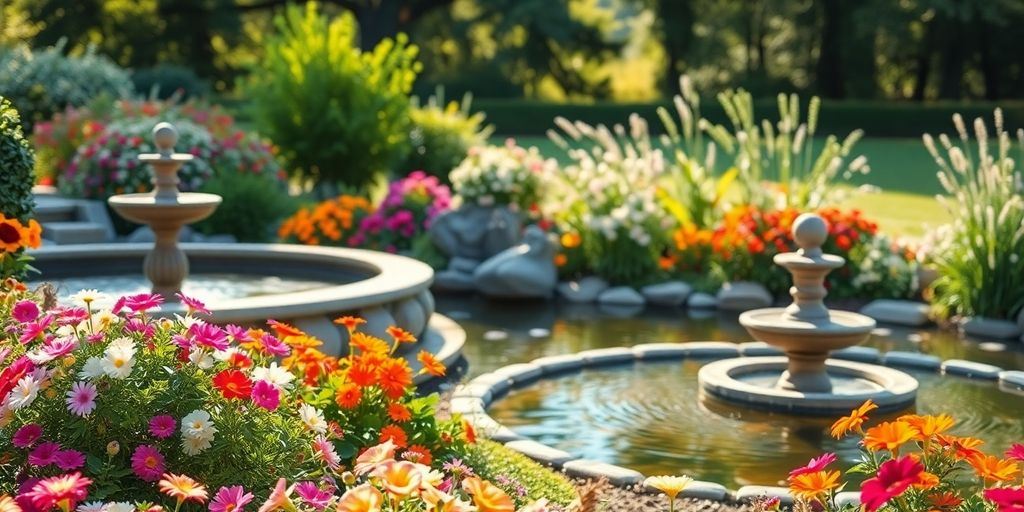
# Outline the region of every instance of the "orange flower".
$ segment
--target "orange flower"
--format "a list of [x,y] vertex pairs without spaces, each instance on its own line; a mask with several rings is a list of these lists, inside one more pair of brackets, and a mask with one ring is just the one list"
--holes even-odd
[[339,500],[335,508],[336,512],[378,512],[382,510],[384,498],[382,493],[368,483],[364,483],[347,491]]
[[384,463],[374,471],[374,475],[380,478],[385,489],[391,494],[398,497],[402,497],[409,496],[419,488],[422,482],[423,476],[417,464],[406,461],[392,461]]
[[5,495],[0,495],[0,512],[22,512],[22,510],[17,504],[14,499],[9,496]]
[[383,462],[393,458],[396,446],[391,440],[385,442],[369,448],[357,457],[353,470],[356,475],[363,475],[374,469],[378,465]]
[[566,254],[558,253],[553,257],[553,261],[556,267],[561,267],[566,265],[568,261]]
[[971,437],[966,437],[950,436],[939,434],[936,438],[939,445],[953,452],[952,456],[959,460],[966,460],[983,454],[977,447],[983,445],[984,441]]
[[191,500],[201,504],[205,502],[207,498],[207,492],[205,487],[186,475],[176,475],[166,472],[158,483],[160,491],[167,495],[176,499],[180,502]]
[[472,496],[474,504],[477,506],[479,512],[514,512],[514,505],[511,499],[504,491],[490,483],[474,476],[464,479],[462,485],[463,489]]
[[579,246],[582,240],[579,234],[573,232],[569,232],[561,235],[560,240],[562,246],[566,248],[571,249]]
[[960,505],[963,500],[953,493],[948,491],[940,494],[932,494],[926,497],[927,499],[934,507],[951,509]]
[[391,420],[397,422],[405,422],[411,420],[411,413],[407,407],[400,403],[392,403],[388,405],[388,415]]
[[349,382],[360,387],[364,387],[372,385],[377,380],[377,370],[363,358],[357,358],[348,369],[346,372],[346,377]]
[[898,418],[898,421],[904,421],[911,425],[918,433],[916,439],[922,441],[928,440],[932,437],[948,430],[954,425],[954,420],[951,416],[944,414],[936,416],[905,415]]
[[859,432],[864,422],[867,418],[866,414],[872,410],[877,409],[877,406],[869,399],[858,408],[854,410],[848,415],[837,420],[831,427],[831,434],[834,438],[838,439],[850,432],[857,431]]
[[426,351],[420,351],[416,358],[423,366],[421,372],[429,373],[431,375],[435,377],[443,377],[446,373],[446,367],[430,353]]
[[471,423],[467,420],[463,419],[462,422],[462,427],[465,434],[465,438],[468,443],[473,444],[476,442],[476,436],[475,429]]
[[795,475],[790,480],[790,490],[793,495],[807,501],[821,501],[822,496],[832,490],[839,486],[840,471],[817,471]]
[[352,409],[359,405],[362,397],[362,393],[361,389],[358,385],[351,383],[345,383],[336,390],[335,396],[335,400],[338,405],[345,409]]
[[404,359],[390,359],[381,364],[378,380],[378,384],[387,396],[393,400],[396,400],[402,397],[412,383],[412,372],[408,365]]
[[297,337],[306,336],[306,333],[299,329],[291,325],[274,320],[268,320],[267,322],[279,337],[283,338],[292,336]]
[[389,326],[386,330],[389,335],[398,343],[412,343],[416,341],[416,337],[407,331],[401,328],[394,326]]
[[379,438],[379,442],[384,443],[388,441],[392,441],[397,448],[405,448],[408,444],[408,440],[405,431],[400,427],[396,425],[389,425],[381,428],[381,433]]
[[367,354],[389,354],[391,347],[385,341],[373,336],[368,335],[360,332],[354,332],[350,337],[349,345],[357,349],[362,353]]
[[891,452],[896,452],[902,445],[916,437],[917,431],[909,423],[902,421],[894,421],[892,422],[885,422],[867,430],[865,434],[863,444],[870,451],[887,450]]
[[927,490],[935,487],[941,482],[938,476],[932,473],[926,472],[922,472],[918,478],[918,482],[912,484],[914,488],[922,490]]
[[428,448],[422,445],[410,445],[402,455],[403,458],[412,462],[429,466],[433,460],[431,452]]
[[0,251],[10,253],[17,251],[26,245],[25,240],[25,228],[17,218],[8,218],[0,213]]
[[30,219],[29,223],[24,232],[25,238],[25,245],[30,248],[39,248],[41,245],[41,233],[42,229],[39,223],[34,219]]
[[670,270],[676,266],[677,262],[676,257],[669,255],[664,256],[660,256],[658,264],[660,269],[666,271]]
[[334,323],[340,325],[344,325],[350,334],[354,332],[358,326],[366,323],[365,319],[359,317],[349,316],[344,316],[334,319]]
[[1020,470],[1016,462],[1008,459],[1001,459],[992,455],[979,454],[968,459],[968,463],[974,468],[979,477],[988,482],[1007,482],[1015,480],[1019,474]]

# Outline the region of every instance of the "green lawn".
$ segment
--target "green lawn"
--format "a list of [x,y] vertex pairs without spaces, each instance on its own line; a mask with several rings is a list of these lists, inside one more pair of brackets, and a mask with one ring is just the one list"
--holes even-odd
[[[866,155],[872,171],[868,174],[855,176],[851,183],[855,185],[870,184],[883,190],[879,193],[859,194],[842,206],[861,209],[867,215],[878,222],[882,230],[895,236],[920,237],[931,227],[947,222],[950,217],[933,197],[942,191],[935,174],[935,165],[919,139],[874,139],[868,138],[860,141],[855,148],[855,153]],[[536,146],[543,154],[565,161],[564,155],[549,139],[542,137],[517,137],[517,142],[523,146]],[[500,143],[505,137],[495,137],[492,143]]]

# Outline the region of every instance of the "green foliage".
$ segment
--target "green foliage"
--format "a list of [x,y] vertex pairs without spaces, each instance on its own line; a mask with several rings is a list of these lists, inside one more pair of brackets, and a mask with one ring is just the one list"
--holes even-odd
[[154,67],[135,70],[131,77],[136,94],[144,96],[156,95],[158,99],[166,99],[176,96],[184,99],[208,96],[210,89],[209,84],[197,76],[194,70],[183,66],[162,63]]
[[480,440],[468,448],[465,461],[483,479],[497,482],[501,476],[514,481],[524,486],[528,492],[524,498],[513,493],[509,493],[516,501],[517,508],[537,499],[546,498],[553,504],[568,506],[576,497],[575,487],[562,475],[542,466],[523,455],[500,444],[487,440]]
[[295,212],[297,208],[296,200],[288,194],[284,184],[280,181],[263,175],[223,172],[210,179],[199,189],[203,192],[215,194],[222,196],[222,204],[210,217],[194,225],[195,229],[204,234],[231,234],[240,242],[266,242],[273,237],[275,227],[281,220]]
[[[945,134],[939,136],[942,154],[930,135],[924,135],[924,142],[939,168],[937,175],[947,193],[939,199],[955,220],[931,234],[931,247],[926,251],[927,259],[938,271],[940,277],[932,284],[933,304],[942,316],[979,316],[1013,320],[1024,303],[1024,215],[1024,201],[1021,197],[1022,170],[1019,161],[1011,158],[1012,145],[1010,135],[1005,129],[1001,110],[995,110],[995,131],[991,136],[982,118],[976,119],[972,128],[978,152],[973,156],[970,134],[962,116],[956,115],[954,121],[960,140],[957,144]],[[1024,136],[1018,130],[1018,149],[1024,156]]]
[[39,50],[34,50],[21,46],[5,51],[0,48],[0,69],[4,70],[5,78],[0,81],[0,95],[7,97],[22,114],[22,121],[28,128],[34,123],[48,118],[67,107],[79,107],[85,105],[98,96],[125,97],[131,93],[132,87],[128,73],[90,47],[80,57],[64,56],[64,41],[54,46]]
[[34,202],[31,190],[34,183],[34,154],[31,146],[24,136],[18,112],[6,98],[0,95],[0,170],[0,215],[17,218],[22,221],[27,221],[32,214]]
[[488,136],[493,132],[493,127],[484,125],[485,116],[482,112],[470,113],[471,95],[467,94],[460,103],[453,101],[445,104],[443,90],[439,89],[435,95],[429,98],[426,105],[420,106],[416,100],[410,112],[412,126],[410,132],[411,151],[397,168],[399,172],[406,172],[420,170],[437,177],[444,183],[450,183],[449,174],[467,155],[469,148],[485,144]]
[[331,21],[318,12],[315,2],[303,8],[292,6],[274,20],[279,31],[267,41],[266,54],[248,82],[247,92],[253,103],[253,118],[260,131],[275,141],[294,176],[307,181],[335,183],[365,188],[381,174],[390,170],[408,150],[409,102],[407,97],[420,66],[415,60],[417,48],[408,44],[404,35],[382,41],[371,51],[363,52],[355,47],[357,28],[353,17],[346,13]]

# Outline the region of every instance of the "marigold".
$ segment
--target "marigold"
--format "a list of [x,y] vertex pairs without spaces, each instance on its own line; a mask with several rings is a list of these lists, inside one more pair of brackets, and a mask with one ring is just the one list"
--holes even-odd
[[350,337],[349,345],[353,348],[357,349],[363,354],[386,354],[390,353],[391,347],[382,339],[359,332],[354,332]]
[[917,431],[909,423],[899,420],[891,422],[884,422],[866,431],[863,442],[865,448],[872,451],[887,450],[891,452],[895,452],[904,444],[913,439],[917,436]]
[[407,435],[401,427],[396,425],[387,425],[381,429],[379,440],[380,443],[384,443],[390,440],[397,448],[405,448],[408,444],[408,440]]
[[362,318],[353,316],[344,316],[336,318],[333,322],[336,324],[345,326],[349,333],[351,334],[355,332],[356,328],[366,323],[366,320]]
[[912,484],[914,488],[922,490],[927,490],[935,487],[941,482],[938,476],[932,473],[925,471],[920,474],[917,482]]
[[857,431],[859,432],[864,422],[867,418],[867,413],[872,410],[877,409],[877,406],[869,399],[856,409],[852,410],[850,415],[838,419],[831,427],[831,436],[838,439],[850,432]]
[[435,377],[443,377],[446,373],[446,369],[443,363],[440,362],[434,355],[427,351],[420,351],[416,358],[423,366],[421,371],[429,374]]
[[362,392],[360,387],[353,383],[344,383],[335,391],[335,400],[338,405],[345,409],[352,409],[358,406],[362,397]]
[[405,422],[411,420],[411,413],[407,407],[400,403],[390,403],[388,406],[388,415],[391,420],[395,422]]
[[291,337],[299,337],[306,336],[305,332],[289,324],[271,319],[266,321],[280,338]]
[[205,487],[186,475],[177,475],[166,472],[158,483],[160,491],[169,496],[174,498],[180,502],[191,500],[201,504],[205,502],[207,498],[207,492]]
[[804,473],[793,476],[790,480],[789,485],[790,490],[793,495],[807,501],[822,501],[822,496],[839,486],[840,471],[817,471],[815,472]]
[[408,365],[404,359],[390,359],[381,364],[378,380],[378,384],[385,394],[392,400],[396,400],[402,397],[406,392],[408,387],[412,385],[412,372]]
[[898,421],[904,421],[911,425],[917,432],[916,439],[922,441],[927,440],[950,429],[954,424],[954,420],[951,416],[944,414],[936,416],[905,415],[898,418]]
[[1020,471],[1019,467],[1016,462],[1006,459],[1001,459],[992,455],[978,454],[966,460],[975,470],[978,476],[987,482],[1007,482],[1016,480]]
[[416,341],[416,337],[412,334],[405,330],[399,327],[395,326],[391,326],[386,329],[388,334],[398,343],[412,343]]
[[940,446],[952,452],[952,456],[958,460],[967,460],[974,457],[982,455],[982,452],[976,448],[980,446],[985,442],[979,439],[971,437],[962,437],[939,434],[935,437]]
[[369,386],[375,383],[377,379],[378,369],[372,364],[364,358],[361,357],[354,360],[345,373],[347,381],[356,386],[363,387]]
[[496,486],[477,477],[467,477],[462,484],[463,489],[472,496],[473,502],[477,507],[479,512],[514,512],[514,505],[511,499],[506,493]]

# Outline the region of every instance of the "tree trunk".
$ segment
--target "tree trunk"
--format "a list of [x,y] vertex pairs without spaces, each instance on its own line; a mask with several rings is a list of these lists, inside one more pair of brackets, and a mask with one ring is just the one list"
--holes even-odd
[[841,0],[821,0],[821,12],[822,18],[820,40],[820,47],[817,65],[817,83],[820,94],[827,98],[843,98],[845,94],[844,85],[842,49],[842,24],[843,16]]
[[925,35],[920,50],[916,59],[916,66],[914,88],[912,98],[915,101],[924,101],[929,77],[931,70],[933,48],[935,41],[935,21],[927,23],[925,27]]
[[759,71],[762,76],[767,76],[768,70],[767,70],[766,34],[767,30],[766,26],[767,8],[766,2],[759,2],[757,10],[757,20],[756,24],[757,28],[756,48],[758,59],[758,67]]
[[692,0],[658,0],[657,5],[657,13],[661,23],[661,35],[666,53],[666,58],[662,83],[663,92],[668,97],[678,93],[678,79],[683,70],[682,66],[693,39],[693,26],[695,19],[693,4]]
[[941,61],[939,93],[939,97],[943,99],[961,99],[963,92],[963,74],[965,63],[965,45],[969,43],[964,38],[963,24],[957,19],[947,19],[944,25],[948,27],[943,36],[944,45]]
[[999,76],[1000,66],[993,54],[992,39],[990,32],[993,28],[987,25],[983,19],[979,16],[976,22],[977,27],[981,66],[984,82],[984,95],[985,99],[991,101],[998,100],[1000,96],[999,85]]

